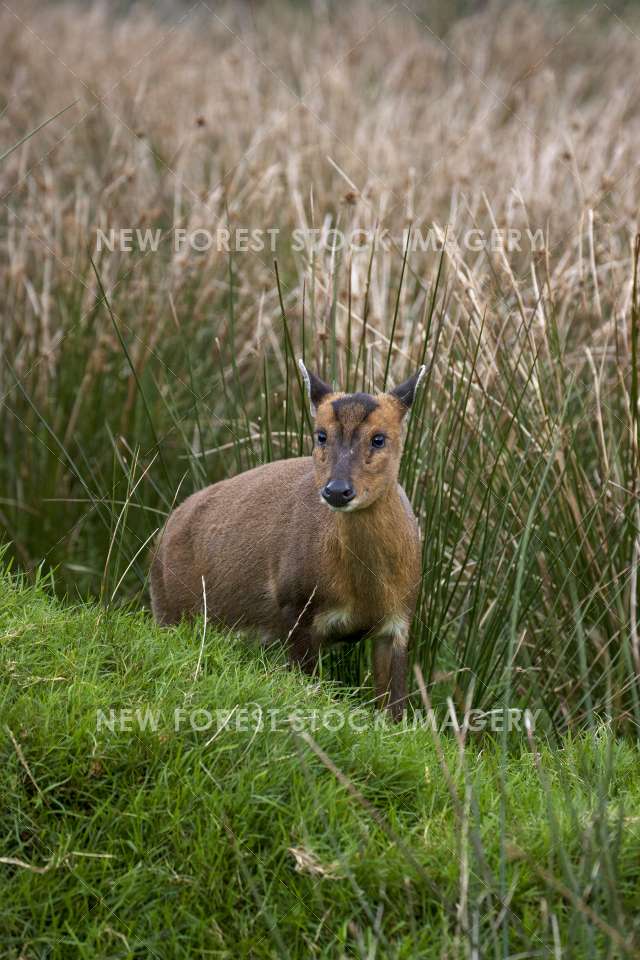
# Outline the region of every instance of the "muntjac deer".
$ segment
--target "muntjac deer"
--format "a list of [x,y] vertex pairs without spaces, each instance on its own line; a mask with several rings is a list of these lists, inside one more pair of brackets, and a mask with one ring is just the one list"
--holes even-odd
[[152,610],[156,620],[166,626],[201,612],[205,596],[209,615],[225,625],[258,629],[265,638],[287,638],[290,660],[312,673],[322,644],[372,638],[375,690],[379,705],[386,704],[395,720],[402,716],[406,694],[407,646],[421,575],[420,533],[409,502],[397,479],[402,446],[402,425],[425,367],[388,394],[337,393],[300,363],[315,420],[313,456],[269,463],[217,483],[190,496],[170,516],[159,540],[151,571]]

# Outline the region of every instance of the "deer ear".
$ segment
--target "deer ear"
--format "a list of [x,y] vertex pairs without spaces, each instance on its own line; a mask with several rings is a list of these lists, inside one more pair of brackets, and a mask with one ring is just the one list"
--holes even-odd
[[298,365],[306,387],[310,402],[311,414],[315,416],[317,408],[325,396],[334,392],[330,386],[312,373],[308,371],[301,359],[298,359]]
[[424,375],[426,368],[423,364],[415,374],[405,381],[394,388],[389,394],[402,404],[402,416],[410,409],[413,402],[417,388]]

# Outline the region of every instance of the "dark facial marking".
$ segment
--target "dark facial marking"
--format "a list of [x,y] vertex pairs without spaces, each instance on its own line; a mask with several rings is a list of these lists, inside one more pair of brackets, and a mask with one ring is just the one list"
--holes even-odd
[[332,406],[336,417],[343,426],[353,427],[357,424],[363,422],[379,405],[377,401],[370,395],[365,393],[353,393],[332,401]]

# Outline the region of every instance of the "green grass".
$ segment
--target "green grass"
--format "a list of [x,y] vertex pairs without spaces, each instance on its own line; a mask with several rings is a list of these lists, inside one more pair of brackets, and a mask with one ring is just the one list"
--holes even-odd
[[[606,726],[552,746],[539,737],[509,736],[506,751],[488,735],[468,735],[462,748],[452,735],[436,736],[428,729],[404,730],[382,721],[338,687],[310,682],[285,668],[279,651],[260,653],[236,637],[208,631],[203,645],[201,625],[162,632],[145,615],[81,604],[72,607],[50,598],[47,583],[30,586],[5,574],[0,581],[0,650],[2,669],[1,855],[0,872],[0,923],[3,957],[430,957],[496,956],[596,958],[637,955],[640,836],[640,765],[635,747],[612,738]],[[218,709],[233,716],[224,730],[175,729],[174,710]],[[97,729],[98,711],[153,711],[157,728]],[[242,710],[255,710],[278,710],[278,730],[242,728]],[[297,871],[292,847],[307,865]],[[330,709],[331,728],[318,721]]]

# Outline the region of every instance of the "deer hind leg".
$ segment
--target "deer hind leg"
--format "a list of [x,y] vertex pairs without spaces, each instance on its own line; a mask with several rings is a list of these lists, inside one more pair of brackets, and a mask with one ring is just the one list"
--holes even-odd
[[164,572],[162,564],[160,560],[156,559],[151,566],[150,575],[150,584],[149,584],[152,614],[157,623],[161,626],[171,626],[179,622],[179,618],[170,605],[165,588],[164,581]]
[[386,707],[393,719],[398,722],[403,716],[407,694],[407,653],[409,628],[406,620],[396,617],[388,619],[374,640],[373,661],[376,702],[380,708]]

